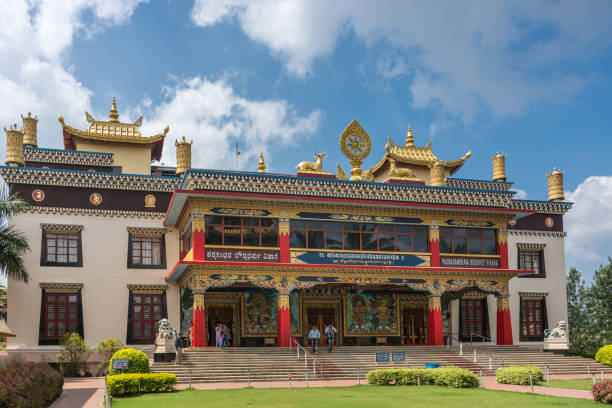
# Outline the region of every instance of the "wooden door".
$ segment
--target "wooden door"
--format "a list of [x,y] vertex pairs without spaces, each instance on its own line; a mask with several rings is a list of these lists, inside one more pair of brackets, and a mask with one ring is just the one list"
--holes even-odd
[[460,306],[461,332],[461,336],[464,341],[470,340],[471,334],[474,341],[483,341],[483,338],[478,336],[485,336],[484,314],[483,299],[472,299],[469,298],[465,299],[461,299]]
[[338,331],[334,338],[334,345],[338,345],[339,333],[340,331],[337,319],[336,309],[334,307],[318,306],[307,306],[307,327],[305,328],[306,338],[307,338],[309,332],[313,326],[316,326],[319,330],[321,334],[321,338],[319,344],[321,346],[327,346],[328,344],[327,334],[324,332],[327,325],[332,324]]
[[426,343],[425,318],[425,309],[422,307],[411,307],[402,309],[402,343],[405,345],[421,345]]

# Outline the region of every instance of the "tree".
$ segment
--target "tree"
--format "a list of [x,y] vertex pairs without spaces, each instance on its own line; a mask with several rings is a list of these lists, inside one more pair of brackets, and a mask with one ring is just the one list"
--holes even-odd
[[121,349],[125,348],[125,344],[119,339],[115,338],[109,338],[100,341],[96,349],[97,352],[102,353],[104,357],[102,362],[98,365],[98,375],[103,376],[108,373],[108,366],[111,359],[115,352]]
[[81,371],[87,374],[87,360],[94,350],[89,345],[78,333],[66,333],[61,339],[59,343],[64,349],[57,355],[57,359],[60,364],[60,371],[67,377],[76,377],[81,375]]
[[[22,257],[30,248],[27,237],[24,234],[13,227],[6,224],[6,219],[10,216],[23,212],[30,207],[29,203],[15,195],[12,195],[0,201],[0,218],[2,221],[0,228],[0,273],[9,278],[28,283],[29,275],[25,269]],[[0,196],[7,197],[6,188],[0,190]]]

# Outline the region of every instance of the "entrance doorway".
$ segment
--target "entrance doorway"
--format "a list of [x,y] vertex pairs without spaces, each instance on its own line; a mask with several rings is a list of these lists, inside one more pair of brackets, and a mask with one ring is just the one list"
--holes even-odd
[[308,334],[311,328],[315,326],[319,329],[321,336],[319,343],[319,347],[328,347],[328,338],[324,331],[327,325],[332,324],[337,330],[334,340],[334,346],[339,345],[340,343],[340,333],[341,335],[339,316],[338,304],[330,303],[328,304],[322,303],[314,305],[306,305],[305,322],[304,329],[305,335],[305,339],[308,340]]
[[228,332],[231,334],[228,340],[229,340],[230,346],[234,346],[236,343],[236,323],[234,319],[235,314],[233,305],[221,305],[217,306],[208,306],[206,309],[208,324],[207,326],[208,330],[208,346],[216,346],[216,326],[220,323],[223,327],[227,327]]
[[425,324],[426,324],[425,311],[425,307],[408,307],[402,309],[402,322],[401,326],[402,334],[402,345],[423,345],[427,343],[427,336]]

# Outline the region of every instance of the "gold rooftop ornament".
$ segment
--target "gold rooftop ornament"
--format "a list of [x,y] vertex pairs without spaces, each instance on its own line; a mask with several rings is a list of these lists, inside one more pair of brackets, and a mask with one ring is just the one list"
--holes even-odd
[[546,174],[548,181],[548,201],[564,201],[563,180],[563,176],[564,172],[562,172],[556,168],[553,168],[553,172],[550,174]]
[[262,152],[261,150],[260,155],[258,166],[257,168],[259,173],[265,173],[266,169],[266,165],[264,160],[263,151]]
[[345,156],[349,157],[352,168],[350,171],[351,175],[350,180],[355,181],[361,181],[365,180],[361,166],[363,164],[363,160],[368,156],[371,150],[371,141],[368,135],[355,118],[346,128],[345,128],[340,137],[340,147]]
[[193,141],[189,142],[186,141],[185,136],[183,136],[181,141],[175,140],[176,154],[176,158],[177,164],[175,174],[180,175],[184,174],[187,170],[191,169],[191,148]]
[[14,126],[9,126],[9,129],[4,128],[6,135],[6,165],[11,166],[24,166],[24,160],[23,143],[24,135],[22,131],[17,128],[17,124],[12,125]]
[[301,162],[296,166],[298,169],[298,173],[307,173],[328,174],[332,174],[328,172],[322,170],[322,160],[324,156],[325,158],[326,153],[320,153],[315,155],[315,162],[309,162],[305,161]]
[[397,168],[396,166],[396,162],[394,159],[390,158],[389,160],[390,166],[389,178],[411,179],[415,179],[415,176],[412,170],[408,168]]
[[23,145],[29,147],[37,147],[37,127],[38,119],[36,115],[36,117],[32,117],[29,111],[27,118],[21,115],[23,123],[22,127],[23,129],[24,137],[23,141]]
[[506,181],[505,160],[506,156],[501,154],[497,152],[496,156],[492,158],[493,166],[493,181]]

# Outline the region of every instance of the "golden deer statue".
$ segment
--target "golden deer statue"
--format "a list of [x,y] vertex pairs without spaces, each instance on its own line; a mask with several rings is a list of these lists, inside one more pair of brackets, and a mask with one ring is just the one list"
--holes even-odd
[[304,161],[299,163],[296,167],[298,168],[298,172],[323,172],[322,165],[322,160],[324,156],[325,158],[325,153],[321,153],[315,155],[316,162],[310,162]]
[[396,162],[393,158],[389,158],[390,168],[389,177],[392,178],[407,178],[405,179],[411,178],[409,179],[415,178],[414,174],[412,170],[407,168],[397,168],[396,166]]

